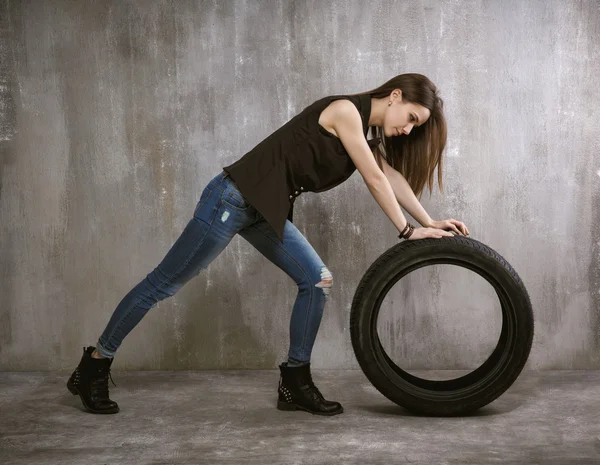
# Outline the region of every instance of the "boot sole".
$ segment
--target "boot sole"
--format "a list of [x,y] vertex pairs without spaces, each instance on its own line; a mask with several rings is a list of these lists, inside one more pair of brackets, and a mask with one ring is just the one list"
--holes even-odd
[[89,412],[97,414],[112,414],[117,413],[121,410],[117,407],[112,409],[100,410],[96,410],[87,405],[83,396],[79,392],[77,388],[69,382],[67,382],[67,387],[70,392],[74,395],[79,395],[80,398],[84,406]]
[[286,402],[278,400],[277,405],[277,409],[287,411],[291,411],[300,410],[308,412],[314,414],[318,415],[331,416],[338,414],[343,413],[343,406],[338,410],[331,412],[319,412],[308,409],[297,404],[291,403]]

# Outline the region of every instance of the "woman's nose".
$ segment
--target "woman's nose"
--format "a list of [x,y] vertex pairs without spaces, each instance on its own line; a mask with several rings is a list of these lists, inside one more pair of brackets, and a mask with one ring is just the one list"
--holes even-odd
[[414,126],[415,125],[411,123],[411,124],[406,125],[403,131],[407,136],[411,131]]

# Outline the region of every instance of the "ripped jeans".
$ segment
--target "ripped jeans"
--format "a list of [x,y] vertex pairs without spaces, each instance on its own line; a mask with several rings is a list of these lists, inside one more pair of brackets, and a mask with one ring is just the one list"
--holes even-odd
[[298,286],[298,293],[291,313],[289,357],[302,363],[309,361],[327,298],[333,282],[332,275],[311,245],[292,222],[286,221],[282,242],[260,213],[245,199],[229,175],[223,171],[213,178],[204,189],[193,213],[193,217],[158,266],[124,296],[113,313],[96,346],[97,353],[105,357],[112,358],[125,337],[145,315],[152,308],[160,301],[172,296],[185,284],[205,269],[224,249],[235,235],[239,234],[273,263],[289,275]]

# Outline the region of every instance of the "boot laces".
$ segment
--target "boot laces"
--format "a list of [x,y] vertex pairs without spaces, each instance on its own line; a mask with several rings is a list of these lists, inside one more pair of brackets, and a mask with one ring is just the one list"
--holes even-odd
[[108,381],[109,377],[115,388],[116,386],[113,380],[111,374],[110,369],[106,370],[99,370],[98,372],[99,376],[94,377],[90,384],[94,393],[97,397],[102,398],[109,399],[109,390]]
[[319,400],[323,401],[325,400],[323,396],[316,386],[314,385],[309,385],[309,388],[306,390],[316,399],[314,400]]
[[307,391],[312,393],[317,396],[320,400],[325,401],[324,397],[317,387],[313,382],[311,374],[309,373],[306,381],[307,381],[308,385],[308,389]]

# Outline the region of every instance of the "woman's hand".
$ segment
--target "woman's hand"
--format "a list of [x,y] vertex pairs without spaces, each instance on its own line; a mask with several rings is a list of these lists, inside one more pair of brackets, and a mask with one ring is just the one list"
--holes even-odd
[[429,227],[414,228],[412,235],[406,240],[416,240],[428,238],[440,238],[444,236],[455,237],[452,233],[441,229]]
[[445,230],[450,230],[455,232],[459,235],[464,235],[468,237],[469,233],[468,229],[464,223],[460,221],[452,219],[446,219],[448,220],[432,221],[430,224],[426,225],[427,227],[440,229]]

